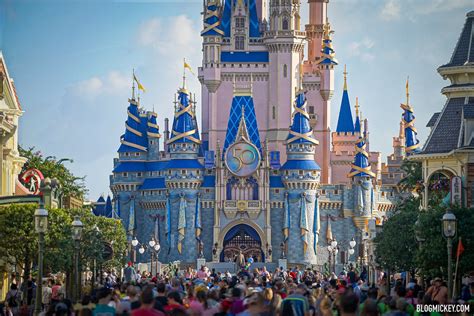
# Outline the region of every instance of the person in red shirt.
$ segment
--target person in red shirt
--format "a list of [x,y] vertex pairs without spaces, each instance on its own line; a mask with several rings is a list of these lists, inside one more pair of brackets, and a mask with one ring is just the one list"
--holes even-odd
[[133,316],[165,316],[165,314],[164,313],[153,308],[154,306],[155,300],[154,302],[153,288],[150,286],[148,286],[142,291],[141,296],[141,304],[140,308],[133,310],[131,314]]

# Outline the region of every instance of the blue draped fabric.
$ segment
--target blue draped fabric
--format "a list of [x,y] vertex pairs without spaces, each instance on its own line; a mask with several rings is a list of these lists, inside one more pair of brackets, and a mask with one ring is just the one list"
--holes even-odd
[[225,236],[224,240],[224,244],[239,234],[241,230],[242,230],[252,238],[256,240],[261,243],[261,241],[260,237],[256,231],[256,230],[249,226],[244,224],[240,224],[233,227],[229,230]]
[[314,252],[317,256],[317,245],[319,237],[320,224],[319,209],[319,203],[318,198],[319,197],[315,196],[314,214],[313,225],[313,232],[314,236],[313,245]]
[[284,205],[284,215],[283,230],[284,242],[286,243],[289,237],[290,221],[290,216],[289,201],[289,197],[287,193],[285,198]]
[[201,221],[201,204],[199,195],[198,195],[196,200],[195,217],[195,232],[197,241],[201,241],[201,234],[202,230]]
[[306,198],[302,193],[300,203],[300,229],[301,239],[303,242],[303,253],[306,253],[307,249],[308,241],[308,236],[307,236],[309,231],[308,227],[308,223],[306,205]]
[[168,253],[170,252],[171,248],[171,211],[170,198],[169,195],[166,201],[166,232],[168,247]]
[[130,200],[129,218],[128,233],[132,236],[136,228],[135,215],[135,200],[133,199]]

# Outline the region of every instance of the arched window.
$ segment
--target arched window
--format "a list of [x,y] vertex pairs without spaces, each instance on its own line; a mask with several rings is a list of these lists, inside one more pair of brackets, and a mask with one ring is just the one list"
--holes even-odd
[[272,108],[272,119],[276,119],[276,109],[274,105]]
[[285,63],[283,66],[283,77],[286,78],[287,76],[287,66]]
[[235,39],[235,49],[238,50],[243,50],[245,49],[245,45],[244,44],[245,38],[242,36],[236,36]]
[[282,29],[284,30],[288,30],[289,28],[289,23],[287,18],[284,18],[282,24]]

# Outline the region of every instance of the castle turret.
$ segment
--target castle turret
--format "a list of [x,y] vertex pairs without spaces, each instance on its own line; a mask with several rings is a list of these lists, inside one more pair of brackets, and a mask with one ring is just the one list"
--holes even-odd
[[331,35],[335,32],[331,30],[329,22],[325,22],[324,27],[321,54],[317,62],[319,69],[321,73],[321,86],[320,93],[324,101],[327,101],[332,98],[334,91],[334,68],[338,63],[335,57],[335,52],[332,45],[332,40]]
[[167,199],[167,204],[171,210],[178,210],[174,212],[169,212],[171,229],[168,247],[169,247],[168,261],[179,260],[186,262],[195,262],[198,256],[198,247],[193,224],[201,221],[196,221],[196,203],[198,203],[198,192],[203,179],[203,166],[198,160],[198,155],[201,143],[195,118],[195,103],[190,100],[190,92],[186,89],[185,80],[183,76],[183,86],[178,92],[178,100],[175,105],[175,114],[170,138],[167,143],[171,158],[166,167],[167,171],[166,176],[166,185],[169,191]]
[[148,140],[148,157],[151,161],[152,160],[156,159],[159,155],[160,147],[160,141],[161,135],[159,131],[159,127],[157,123],[157,115],[153,110],[152,112],[148,112],[147,132]]
[[346,66],[344,66],[344,84],[343,93],[337,125],[336,132],[340,134],[345,134],[354,133],[354,124],[353,120],[351,107],[348,94],[347,83],[347,74]]
[[356,153],[351,168],[351,170],[347,176],[352,179],[353,186],[355,187],[356,197],[355,195],[354,209],[356,210],[355,215],[358,217],[370,217],[373,209],[373,190],[372,179],[376,177],[376,174],[371,169],[368,150],[366,148],[368,141],[367,125],[365,125],[363,135],[360,135],[355,145],[355,151]]
[[329,0],[308,0],[309,6],[309,23],[305,27],[306,32],[308,36],[309,41],[308,50],[308,61],[318,61],[321,57],[321,45],[323,38],[324,26],[327,20],[327,8]]
[[405,146],[405,151],[407,156],[408,156],[420,151],[419,144],[420,143],[417,137],[417,131],[415,127],[415,120],[414,111],[413,107],[409,103],[409,82],[407,78],[406,87],[406,97],[407,99],[406,104],[401,104],[401,107],[404,111],[402,117],[402,121],[404,126]]
[[289,235],[287,239],[287,246],[291,244],[291,251],[287,251],[287,257],[290,262],[302,261],[308,264],[316,264],[316,252],[313,246],[315,236],[313,232],[316,196],[316,191],[319,185],[321,168],[314,160],[315,145],[318,145],[318,140],[314,139],[309,120],[309,115],[306,110],[307,101],[303,91],[299,89],[294,105],[294,111],[292,117],[292,123],[289,134],[287,138],[287,155],[288,159],[285,164],[281,167],[282,176],[282,180],[288,193],[289,227]]

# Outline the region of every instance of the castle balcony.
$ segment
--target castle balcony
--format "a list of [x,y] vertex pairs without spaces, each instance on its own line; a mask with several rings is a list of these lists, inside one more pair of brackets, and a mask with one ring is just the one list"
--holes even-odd
[[257,200],[225,200],[224,203],[224,207],[223,211],[224,211],[226,217],[231,219],[235,218],[239,214],[246,214],[252,219],[257,219],[262,207],[261,201]]

